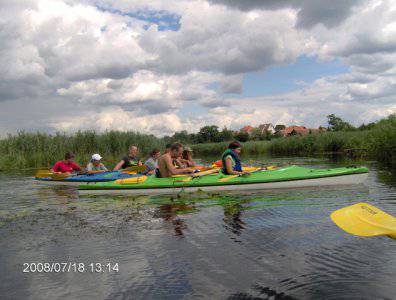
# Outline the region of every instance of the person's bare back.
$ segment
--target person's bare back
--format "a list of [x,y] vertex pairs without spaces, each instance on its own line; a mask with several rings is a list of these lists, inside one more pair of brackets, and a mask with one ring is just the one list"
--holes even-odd
[[178,168],[173,165],[173,159],[179,158],[179,154],[183,151],[183,148],[181,144],[173,144],[169,153],[166,153],[160,156],[158,160],[158,164],[159,174],[161,178],[170,177],[173,175],[182,174],[188,174],[193,172],[193,170],[189,168]]

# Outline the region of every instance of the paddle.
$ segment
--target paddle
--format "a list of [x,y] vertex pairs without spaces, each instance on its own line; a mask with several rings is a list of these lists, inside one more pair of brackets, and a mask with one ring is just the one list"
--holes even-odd
[[225,182],[231,179],[242,176],[249,176],[250,174],[262,171],[268,170],[272,170],[276,168],[275,166],[268,166],[270,167],[266,167],[260,168],[251,172],[246,173],[242,174],[234,175],[228,175],[227,177],[219,179],[220,182]]
[[176,181],[178,182],[186,182],[192,180],[192,179],[208,175],[220,172],[218,168],[215,168],[210,170],[204,171],[203,171],[196,173],[192,176],[186,177],[188,178],[181,180]]
[[386,235],[396,240],[396,218],[369,204],[365,203],[358,203],[335,211],[330,216],[333,222],[343,230],[353,235],[362,236],[366,237],[371,236]]
[[70,176],[72,176],[68,173],[55,173],[49,170],[38,170],[35,176],[37,178],[45,178],[49,177],[55,180],[62,180]]
[[146,166],[144,165],[140,165],[142,166],[134,166],[128,167],[122,170],[122,172],[135,172],[137,173],[146,171]]

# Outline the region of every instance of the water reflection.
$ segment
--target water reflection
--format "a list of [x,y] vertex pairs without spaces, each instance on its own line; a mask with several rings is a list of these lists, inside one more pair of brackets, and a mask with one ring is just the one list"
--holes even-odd
[[[348,235],[335,226],[329,219],[330,211],[360,201],[369,202],[396,216],[396,187],[394,174],[386,169],[377,169],[373,165],[366,186],[271,191],[248,193],[204,193],[182,194],[178,197],[79,196],[75,189],[66,187],[50,188],[34,185],[25,177],[0,175],[0,264],[7,276],[2,278],[0,293],[7,298],[39,298],[43,295],[53,298],[148,299],[179,298],[278,299],[317,299],[334,298],[391,299],[395,296],[396,256],[394,241],[383,237],[365,239]],[[120,272],[116,274],[24,274],[19,271],[23,261],[56,261],[60,260],[107,261],[120,262]],[[324,161],[312,159],[307,163],[319,166]]]

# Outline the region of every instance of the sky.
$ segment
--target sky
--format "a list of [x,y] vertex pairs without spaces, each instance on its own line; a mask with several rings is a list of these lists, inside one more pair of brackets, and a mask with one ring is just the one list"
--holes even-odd
[[182,130],[194,132],[206,124],[238,129],[246,125],[256,125],[267,123],[316,127],[326,124],[326,116],[333,113],[355,125],[375,121],[396,112],[396,1],[336,0],[331,2],[316,0],[166,0],[79,0],[1,0],[0,6],[0,136],[20,131],[63,132],[74,132],[78,130],[131,130],[163,136]]

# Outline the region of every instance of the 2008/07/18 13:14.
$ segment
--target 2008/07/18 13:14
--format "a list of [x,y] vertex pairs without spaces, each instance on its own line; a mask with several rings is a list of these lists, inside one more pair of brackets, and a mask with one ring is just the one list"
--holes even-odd
[[119,272],[119,267],[118,263],[99,263],[67,262],[50,262],[44,263],[40,262],[36,263],[23,263],[23,273],[61,273],[74,272],[81,273],[88,272],[92,273]]

